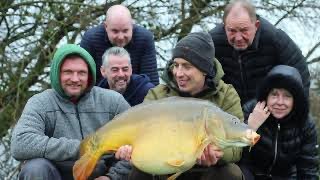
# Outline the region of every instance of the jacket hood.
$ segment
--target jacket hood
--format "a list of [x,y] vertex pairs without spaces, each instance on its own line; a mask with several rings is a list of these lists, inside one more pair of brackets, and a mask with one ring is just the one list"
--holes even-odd
[[78,55],[87,63],[89,70],[89,77],[88,82],[89,80],[88,86],[86,91],[90,91],[94,85],[96,81],[96,67],[95,62],[92,57],[86,50],[79,46],[74,44],[65,44],[56,50],[56,51],[53,58],[50,70],[50,75],[51,85],[54,90],[60,95],[63,97],[68,98],[68,96],[67,96],[62,88],[60,81],[60,69],[63,62],[66,56],[71,55]]
[[308,99],[304,92],[302,80],[301,76],[297,69],[293,67],[285,65],[278,65],[271,69],[271,70],[264,79],[261,84],[257,89],[257,100],[259,101],[266,100],[269,93],[273,88],[283,88],[289,91],[293,95],[294,101],[294,105],[292,111],[288,116],[292,117],[300,121],[302,120],[306,120],[308,115],[309,109],[309,104]]
[[[172,70],[173,59],[171,59],[167,64],[161,76],[161,79],[166,83],[168,87],[178,92],[180,92],[177,84],[175,80],[173,75]],[[216,92],[221,88],[220,83],[220,81],[224,75],[224,72],[221,65],[219,61],[216,58],[212,60],[215,68],[216,73],[214,77],[211,79],[206,79],[206,81],[212,81],[215,87],[214,92]]]

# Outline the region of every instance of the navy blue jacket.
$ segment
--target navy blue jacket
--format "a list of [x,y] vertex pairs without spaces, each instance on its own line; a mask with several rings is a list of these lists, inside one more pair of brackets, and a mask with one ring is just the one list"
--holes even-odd
[[257,31],[252,45],[248,47],[248,49],[240,52],[235,50],[228,42],[227,39],[223,24],[220,24],[210,31],[215,47],[215,55],[221,64],[225,73],[223,78],[224,82],[233,85],[239,94],[242,104],[255,97],[256,88],[269,71],[275,66],[281,64],[295,67],[300,73],[302,77],[305,92],[308,96],[310,84],[310,76],[306,61],[299,48],[287,34],[283,30],[278,29],[263,18],[259,17],[260,22],[260,26]]
[[[155,87],[150,81],[149,77],[143,74],[139,75],[135,74],[132,74],[129,85],[123,95],[126,101],[132,106],[134,106],[143,102],[144,98],[148,92],[151,88]],[[103,78],[98,85],[100,87],[104,88],[109,89],[109,85],[107,81],[107,79]]]
[[[157,66],[155,46],[152,33],[144,28],[136,25],[133,25],[133,31],[132,40],[124,48],[129,52],[131,59],[132,68],[134,74],[146,74],[151,80],[154,85],[159,85],[159,76],[157,70]],[[110,42],[103,24],[101,24],[86,31],[80,43],[80,46],[87,50],[93,57],[96,63],[97,70],[99,70],[102,64],[102,56],[105,51],[109,48],[113,46]],[[101,81],[102,77],[100,71],[97,71],[97,83]]]

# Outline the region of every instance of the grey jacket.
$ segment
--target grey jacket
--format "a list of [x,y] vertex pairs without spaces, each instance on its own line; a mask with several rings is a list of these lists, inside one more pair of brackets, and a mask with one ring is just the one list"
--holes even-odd
[[116,115],[126,110],[130,107],[122,95],[117,92],[97,87],[93,87],[90,91],[80,98],[79,102],[75,104],[59,95],[55,90],[49,89],[30,98],[27,103],[19,120],[14,129],[11,141],[11,151],[14,158],[18,160],[24,160],[36,158],[45,158],[53,161],[78,160],[80,141],[88,135],[93,132],[113,118]]

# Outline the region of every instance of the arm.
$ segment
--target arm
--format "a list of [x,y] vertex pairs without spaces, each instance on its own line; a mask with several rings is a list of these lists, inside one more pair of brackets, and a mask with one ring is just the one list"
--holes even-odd
[[49,121],[50,121],[46,115],[45,105],[40,102],[36,97],[31,97],[28,101],[25,107],[19,120],[14,129],[11,141],[11,151],[14,158],[18,160],[23,160],[37,158],[44,158],[57,161],[72,160],[77,158],[79,149],[80,140],[76,139],[70,139],[63,137],[59,138],[49,137],[48,134],[54,129],[50,129]]
[[301,51],[299,48],[294,42],[286,33],[281,30],[278,30],[276,35],[275,38],[277,38],[276,42],[277,48],[279,54],[278,58],[281,65],[282,64],[288,65],[294,67],[300,72],[302,79],[304,87],[304,90],[307,96],[308,97],[309,97],[310,79],[310,75],[308,67],[306,61],[305,57],[303,56]]
[[318,159],[319,159],[318,153],[317,134],[315,123],[312,120],[310,116],[305,126],[302,131],[303,137],[304,138],[300,141],[302,142],[301,151],[296,162],[297,162],[297,174],[298,178],[296,179],[310,179],[314,180],[318,179],[319,171]]
[[[225,111],[237,117],[242,121],[243,121],[243,114],[240,101],[240,98],[235,90],[232,85],[227,85],[227,86],[224,97],[223,103],[221,108]],[[219,163],[232,162],[236,162],[240,160],[242,151],[242,148],[236,147],[232,147],[234,148],[227,148],[223,150],[224,154]]]
[[140,70],[139,74],[147,74],[151,81],[154,85],[158,85],[159,83],[159,76],[157,70],[156,52],[155,47],[154,41],[153,37],[151,33],[146,34],[148,35],[143,35],[147,37],[145,37],[144,48],[142,58],[141,56]]

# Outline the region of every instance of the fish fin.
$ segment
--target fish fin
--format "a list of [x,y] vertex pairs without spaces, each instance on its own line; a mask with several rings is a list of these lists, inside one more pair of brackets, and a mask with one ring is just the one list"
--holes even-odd
[[167,180],[174,180],[180,175],[184,172],[183,171],[179,171],[181,172],[178,172],[174,174],[167,178]]
[[180,167],[186,162],[183,160],[175,159],[177,160],[171,160],[167,161],[168,164],[175,167]]
[[88,153],[85,153],[80,159],[76,161],[74,166],[73,167],[73,176],[75,180],[87,180],[87,179],[91,174],[95,167],[100,157],[101,156],[93,156]]

